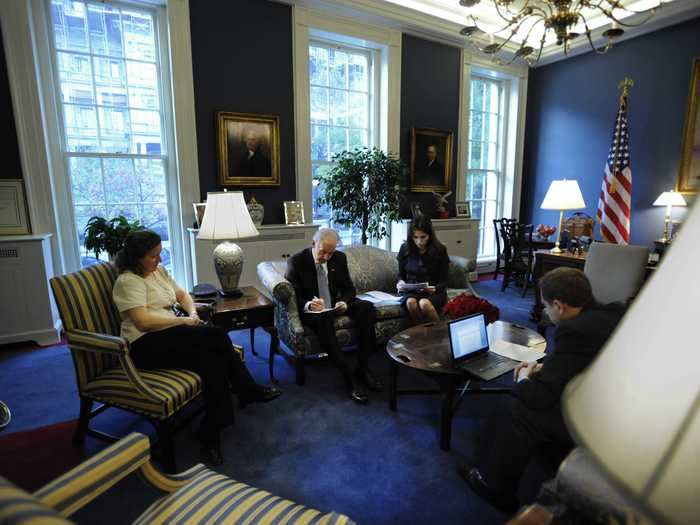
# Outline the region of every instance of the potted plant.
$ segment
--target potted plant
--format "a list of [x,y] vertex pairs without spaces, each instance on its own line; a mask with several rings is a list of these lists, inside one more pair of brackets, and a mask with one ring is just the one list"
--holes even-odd
[[318,200],[318,204],[330,206],[333,221],[345,226],[354,226],[362,231],[362,244],[367,244],[368,235],[380,239],[387,235],[386,225],[399,219],[400,198],[403,192],[402,184],[403,172],[402,162],[395,156],[389,155],[376,148],[365,148],[342,152],[333,157],[334,164],[330,170],[319,177],[324,190],[323,194]]
[[94,216],[89,219],[84,230],[85,239],[84,244],[87,251],[93,251],[98,260],[101,252],[106,252],[111,260],[122,247],[127,236],[132,231],[136,231],[146,229],[138,220],[131,222],[122,214],[109,220],[98,216]]

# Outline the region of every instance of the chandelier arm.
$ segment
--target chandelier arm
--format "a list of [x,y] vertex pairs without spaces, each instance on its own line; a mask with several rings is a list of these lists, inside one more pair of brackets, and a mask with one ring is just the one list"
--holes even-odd
[[537,57],[534,61],[534,63],[539,62],[540,59],[542,54],[545,43],[546,37],[546,30],[540,41],[540,46],[538,52]]
[[597,7],[602,8],[604,2],[609,6],[609,10],[612,11],[616,9],[620,9],[632,14],[641,14],[645,13],[649,11],[653,11],[656,7],[660,7],[661,5],[644,10],[640,11],[636,11],[628,8],[623,5],[621,0],[599,0],[597,4],[590,4],[591,7]]
[[[654,8],[647,12],[648,17],[647,15],[644,19],[637,23],[624,22],[620,19],[616,18],[613,13],[613,10],[604,8],[600,5],[591,5],[591,7],[599,9],[603,14],[613,21],[624,27],[637,27],[642,25],[649,21],[655,14]],[[644,12],[629,11],[625,9],[627,11],[634,14],[643,14]]]
[[515,18],[522,13],[526,6],[525,6],[516,12],[511,12],[507,5],[505,8],[505,15],[501,12],[498,1],[494,2],[497,13],[502,19],[510,24],[515,23]]

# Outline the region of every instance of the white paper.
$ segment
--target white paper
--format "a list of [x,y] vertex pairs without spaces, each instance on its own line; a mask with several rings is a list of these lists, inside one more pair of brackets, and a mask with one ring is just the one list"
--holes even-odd
[[319,314],[331,311],[334,311],[338,309],[339,307],[337,304],[335,307],[331,308],[326,308],[319,311],[316,311],[308,310],[304,313],[316,314]]
[[503,340],[496,340],[490,347],[490,351],[505,357],[522,362],[534,362],[544,357],[546,353],[533,350],[532,348]]
[[399,290],[402,292],[416,292],[421,291],[429,286],[429,282],[423,282],[421,283],[405,283],[401,284]]
[[380,303],[398,303],[401,298],[385,292],[381,291],[371,291],[358,295],[358,298],[366,300],[375,304]]

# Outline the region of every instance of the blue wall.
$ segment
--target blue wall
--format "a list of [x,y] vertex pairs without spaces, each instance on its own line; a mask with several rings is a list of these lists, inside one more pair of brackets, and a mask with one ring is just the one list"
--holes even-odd
[[[631,229],[631,243],[649,245],[662,234],[664,210],[651,205],[659,194],[674,187],[678,172],[693,58],[700,56],[700,17],[675,26],[617,44],[605,55],[588,54],[532,70],[529,78],[521,219],[535,223],[557,224],[558,213],[538,209],[551,181],[564,178],[575,179],[579,182],[587,207],[586,214],[595,215],[605,161],[609,150],[618,102],[617,84],[625,77],[631,77],[636,82],[630,93],[628,111],[633,182]],[[674,218],[681,218],[684,210],[674,210]]]
[[2,159],[3,167],[0,171],[0,178],[11,179],[19,179],[23,178],[17,137],[13,112],[12,102],[6,64],[2,35],[0,32],[0,113],[4,118],[0,119],[0,136],[4,138],[0,143],[0,159]]

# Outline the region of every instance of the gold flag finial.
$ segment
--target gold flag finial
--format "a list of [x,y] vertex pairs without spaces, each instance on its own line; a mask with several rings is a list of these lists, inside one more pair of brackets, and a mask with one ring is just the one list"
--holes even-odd
[[[614,194],[616,191],[616,179],[618,156],[618,148],[620,140],[620,131],[619,127],[621,123],[619,121],[616,123],[617,129],[616,135],[617,139],[613,159],[613,169],[610,186],[610,194]],[[623,80],[618,83],[618,89],[622,90],[619,100],[620,107],[626,106],[627,98],[628,97],[630,88],[634,86],[634,80],[626,76]]]

